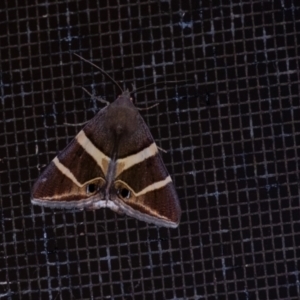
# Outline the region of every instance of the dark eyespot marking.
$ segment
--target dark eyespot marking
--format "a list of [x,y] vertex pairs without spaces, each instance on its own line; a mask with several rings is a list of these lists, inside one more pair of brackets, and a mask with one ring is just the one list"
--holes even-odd
[[87,195],[88,194],[92,194],[96,192],[97,188],[96,184],[88,184],[86,188]]
[[118,194],[123,198],[128,199],[130,198],[131,194],[130,190],[126,189],[127,188],[123,188],[118,190]]

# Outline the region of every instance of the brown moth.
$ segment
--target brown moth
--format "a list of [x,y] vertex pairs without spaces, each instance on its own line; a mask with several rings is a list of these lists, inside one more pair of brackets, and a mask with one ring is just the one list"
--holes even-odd
[[56,156],[40,176],[33,187],[31,200],[32,204],[50,207],[87,209],[92,210],[107,207],[120,214],[126,214],[137,219],[160,226],[176,228],[180,222],[181,212],[179,200],[170,176],[166,169],[154,140],[148,128],[138,110],[133,103],[128,90],[125,90],[116,100],[99,111],[97,115],[89,121],[65,149]]

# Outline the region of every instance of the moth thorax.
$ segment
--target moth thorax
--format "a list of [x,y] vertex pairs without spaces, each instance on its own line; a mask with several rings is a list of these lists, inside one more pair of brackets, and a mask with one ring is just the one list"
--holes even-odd
[[118,124],[115,129],[117,135],[121,135],[124,130],[123,126],[122,126],[119,124]]

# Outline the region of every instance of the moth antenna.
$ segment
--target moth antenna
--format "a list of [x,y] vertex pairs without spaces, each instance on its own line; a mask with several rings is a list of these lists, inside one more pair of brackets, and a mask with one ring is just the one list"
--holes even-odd
[[107,101],[101,97],[97,97],[91,94],[88,90],[83,87],[81,87],[91,98],[96,99],[96,100],[101,102],[102,103],[106,104],[107,105],[111,104],[109,103],[111,102]]
[[153,105],[148,107],[142,108],[135,107],[140,111],[147,110],[157,106],[161,103],[157,103]]
[[162,81],[158,82],[145,85],[139,88],[133,89],[130,93],[130,94],[135,93],[138,91],[150,86],[152,86],[162,83],[168,84],[169,83],[176,83],[185,82],[186,84],[187,80],[180,80],[178,81]]
[[106,72],[101,68],[95,64],[91,62],[86,59],[75,53],[72,53],[76,56],[82,60],[88,63],[96,68],[104,75],[108,77],[111,81],[112,82],[120,89],[123,94],[124,91],[123,90],[117,82]]

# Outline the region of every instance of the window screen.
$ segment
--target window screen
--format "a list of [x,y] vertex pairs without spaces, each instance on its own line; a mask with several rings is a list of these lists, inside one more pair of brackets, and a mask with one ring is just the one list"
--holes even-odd
[[[113,0],[25,1],[3,0],[0,4],[0,236],[0,299],[299,299],[300,258],[300,128],[299,71],[300,7],[298,1],[225,1]],[[183,212],[178,229],[160,228],[129,217],[118,215],[108,209],[89,211],[54,209],[30,205],[30,191],[39,174],[82,128],[82,123],[91,119],[104,106],[94,97],[101,97],[112,103],[120,92],[100,71],[76,57],[74,52],[102,68],[124,88],[142,88],[133,95],[136,107],[146,108],[158,103],[156,107],[140,111],[158,146],[166,151],[161,154],[176,188]],[[92,97],[83,91],[82,87],[88,90]]]

